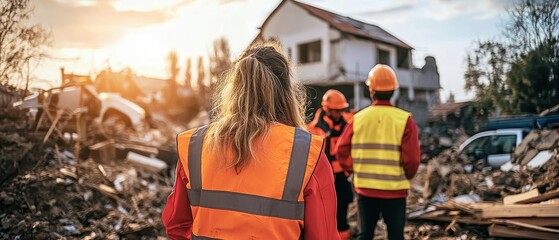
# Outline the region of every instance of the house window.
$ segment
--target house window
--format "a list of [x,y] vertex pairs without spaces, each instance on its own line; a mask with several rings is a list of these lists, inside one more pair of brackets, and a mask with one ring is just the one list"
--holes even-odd
[[378,63],[381,64],[389,65],[390,67],[390,52],[382,49],[378,49]]
[[397,48],[397,66],[398,68],[409,69],[409,50],[405,48]]
[[312,42],[298,45],[298,57],[299,63],[303,64],[307,63],[320,62],[321,60],[321,42],[320,40]]

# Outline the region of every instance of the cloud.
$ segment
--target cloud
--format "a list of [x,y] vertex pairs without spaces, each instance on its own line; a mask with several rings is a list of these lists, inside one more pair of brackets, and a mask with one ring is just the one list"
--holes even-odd
[[73,1],[63,0],[34,0],[35,10],[34,21],[41,23],[52,29],[55,47],[70,47],[97,48],[120,38],[129,32],[142,27],[165,22],[173,17],[172,11],[168,9],[146,10],[142,11],[132,10],[118,10],[114,7],[115,1],[107,0],[100,0],[96,1],[88,0]]
[[473,14],[475,19],[484,19],[491,18],[505,11],[506,6],[511,2],[507,0],[435,0],[429,2],[423,6],[423,14],[425,17],[437,20],[446,20],[465,15]]
[[[416,0],[412,1],[408,0],[395,0],[393,1],[380,1],[366,10],[361,9],[352,11],[346,11],[348,14],[365,18],[386,18],[398,20],[406,19],[409,20],[410,15],[417,16],[421,16],[429,19],[442,20],[447,20],[469,14],[473,14],[474,19],[486,19],[491,18],[503,12],[507,4],[511,4],[509,0],[422,0]],[[369,6],[372,4],[367,4],[359,0],[353,0],[345,4],[350,5]]]
[[350,13],[350,14],[355,15],[357,15],[365,17],[377,17],[389,15],[395,15],[404,13],[413,10],[416,6],[412,5],[414,4],[405,3],[404,4],[387,7],[388,8],[370,10],[359,12]]

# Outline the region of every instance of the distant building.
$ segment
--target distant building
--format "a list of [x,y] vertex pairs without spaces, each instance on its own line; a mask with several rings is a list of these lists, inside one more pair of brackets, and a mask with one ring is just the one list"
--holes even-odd
[[464,132],[469,135],[473,135],[483,129],[488,121],[488,114],[487,110],[480,108],[470,101],[465,102],[449,103],[441,104],[431,108],[429,112],[429,125],[434,128],[439,128],[443,127],[446,129],[463,129]]
[[387,64],[395,70],[400,84],[400,89],[396,92],[393,101],[396,105],[412,112],[418,124],[426,124],[429,118],[428,108],[438,104],[440,84],[435,58],[429,57],[425,58],[426,64],[421,68],[415,68],[412,61],[412,47],[378,26],[360,21],[292,0],[283,0],[264,22],[261,27],[255,42],[266,39],[278,39],[284,50],[296,67],[296,75],[309,89],[310,96],[314,98],[311,107],[315,109],[320,107],[320,98],[325,91],[331,88],[335,88],[343,92],[350,102],[351,107],[358,109],[364,108],[370,104],[369,93],[365,83],[369,70],[378,63]]

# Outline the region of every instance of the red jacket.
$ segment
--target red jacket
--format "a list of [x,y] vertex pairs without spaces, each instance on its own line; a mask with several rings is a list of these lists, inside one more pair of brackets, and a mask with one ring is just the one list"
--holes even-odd
[[[407,178],[412,179],[416,173],[420,163],[420,151],[417,127],[412,117],[409,117],[405,128],[401,146],[402,151],[401,156],[403,163],[403,167]],[[353,163],[351,155],[351,141],[353,134],[353,124],[351,121],[345,128],[338,141],[338,145],[336,157],[346,172],[353,172]],[[356,192],[361,195],[368,197],[389,199],[400,198],[406,198],[408,194],[408,190],[382,190],[372,189],[356,188]],[[389,101],[376,101],[371,105],[388,106],[393,106]]]
[[[339,239],[336,222],[336,194],[334,188],[332,171],[327,158],[323,152],[314,171],[310,181],[304,191],[305,210],[304,215],[305,216],[304,239]],[[191,239],[191,230],[193,221],[190,204],[187,192],[186,185],[188,181],[185,175],[182,164],[178,161],[176,172],[176,178],[173,190],[169,196],[164,210],[162,216],[162,221],[165,226],[167,234],[170,239]]]

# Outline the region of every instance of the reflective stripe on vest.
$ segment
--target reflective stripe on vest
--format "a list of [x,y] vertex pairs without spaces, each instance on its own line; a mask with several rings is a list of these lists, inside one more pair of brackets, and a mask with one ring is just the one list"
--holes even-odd
[[355,115],[353,125],[353,132],[351,150],[351,155],[353,160],[354,178],[355,187],[384,190],[396,190],[409,189],[410,184],[406,176],[402,165],[401,154],[401,143],[405,129],[410,113],[404,111],[392,106],[379,106],[378,105],[368,107]]
[[[204,189],[202,181],[202,171],[204,163],[202,161],[202,152],[204,144],[204,139],[207,127],[201,127],[190,138],[188,153],[188,172],[190,183],[190,189],[187,189],[191,207],[201,207],[205,209],[223,211],[230,211],[261,216],[277,218],[299,222],[297,229],[290,232],[298,232],[297,236],[291,235],[296,238],[303,233],[301,230],[304,218],[304,202],[300,200],[302,189],[306,186],[305,175],[313,172],[308,170],[308,161],[311,145],[313,142],[312,135],[302,129],[291,128],[295,130],[287,172],[285,176],[285,182],[280,199],[266,197],[250,194],[228,191],[220,191]],[[213,239],[207,237],[195,235],[205,235],[193,229],[193,239]],[[314,142],[316,153],[316,138]],[[196,217],[194,220],[196,226]],[[254,218],[256,222],[258,218]]]

